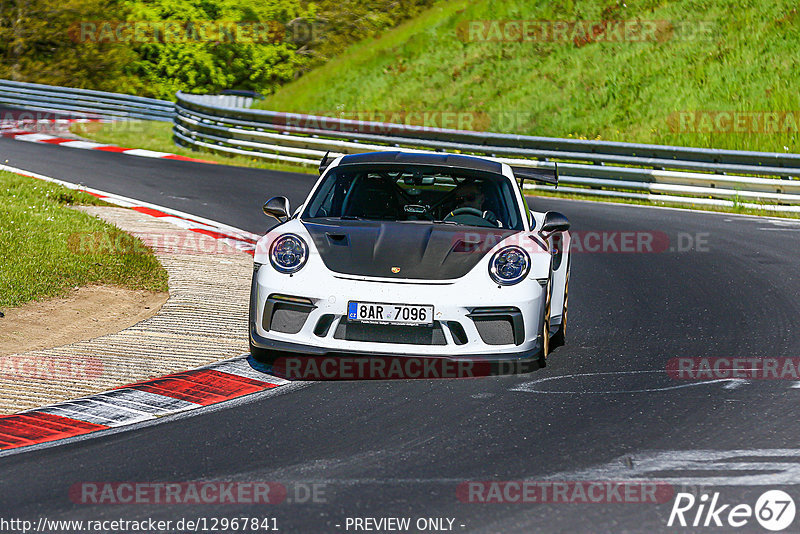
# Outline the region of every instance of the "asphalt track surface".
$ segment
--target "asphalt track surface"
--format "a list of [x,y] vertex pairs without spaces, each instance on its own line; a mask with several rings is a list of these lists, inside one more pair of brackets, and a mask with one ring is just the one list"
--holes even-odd
[[[572,263],[568,344],[552,353],[547,367],[528,374],[464,380],[316,382],[278,396],[259,396],[158,424],[0,458],[0,517],[36,519],[178,519],[182,517],[275,517],[281,532],[344,532],[347,517],[452,517],[454,532],[587,532],[706,531],[665,526],[673,501],[661,504],[484,504],[459,502],[455,490],[462,481],[571,480],[587,469],[593,480],[614,480],[623,464],[634,473],[640,458],[656,451],[710,451],[753,450],[756,463],[769,450],[798,447],[800,391],[792,381],[762,380],[692,384],[671,379],[664,370],[669,359],[681,356],[738,357],[797,357],[800,353],[797,323],[800,286],[798,224],[724,215],[538,198],[532,200],[537,210],[556,209],[568,215],[575,231],[656,231],[668,234],[672,248],[700,238],[701,247],[653,253],[576,253]],[[185,211],[259,233],[269,225],[260,208],[265,198],[284,193],[295,206],[313,184],[314,176],[127,156],[0,139],[0,159],[13,166]],[[324,484],[324,497],[315,503],[191,505],[76,505],[68,496],[69,487],[81,481],[170,482],[195,481],[279,481],[291,489],[303,484]],[[798,500],[800,487],[771,482],[769,475],[747,484],[729,484],[725,479],[742,473],[719,466],[688,479],[668,470],[655,474],[676,482],[706,477],[725,502],[753,504],[762,491],[781,487]],[[616,468],[605,478],[592,469],[605,465]],[[764,532],[754,520],[739,531]]]

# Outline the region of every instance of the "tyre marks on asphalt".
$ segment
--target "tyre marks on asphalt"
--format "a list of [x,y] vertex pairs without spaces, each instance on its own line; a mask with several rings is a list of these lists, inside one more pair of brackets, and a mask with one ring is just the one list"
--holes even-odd
[[[729,391],[741,389],[752,384],[751,380],[739,378],[724,378],[684,380],[679,383],[664,370],[637,370],[635,371],[615,371],[571,374],[551,376],[521,383],[512,387],[509,391],[535,394],[566,395],[587,394],[602,395],[652,393],[679,390],[720,384],[722,389]],[[794,381],[788,386],[781,386],[790,389],[800,389],[800,382]],[[788,382],[784,380],[776,380],[778,384]],[[741,369],[742,373],[753,369]],[[637,387],[630,387],[635,383]]]
[[0,417],[0,450],[12,449],[74,437],[94,432],[138,423],[177,413],[212,405],[281,386],[290,382],[255,370],[245,356],[193,370],[169,375],[128,385],[114,390],[13,415]]
[[[572,374],[547,377],[523,383],[511,388],[511,391],[541,394],[623,394],[660,392],[720,383],[725,384],[725,389],[735,389],[742,385],[743,380],[730,378],[724,378],[677,384],[669,378],[665,370],[642,370],[640,371],[619,371]],[[641,375],[645,375],[636,380],[635,384],[650,383],[648,387],[628,387],[631,382],[623,379]]]
[[550,480],[612,480],[621,482],[630,481],[657,480],[675,485],[696,486],[768,486],[800,484],[800,449],[749,449],[745,450],[681,450],[647,451],[624,456],[606,463],[579,470],[557,473],[543,478]]

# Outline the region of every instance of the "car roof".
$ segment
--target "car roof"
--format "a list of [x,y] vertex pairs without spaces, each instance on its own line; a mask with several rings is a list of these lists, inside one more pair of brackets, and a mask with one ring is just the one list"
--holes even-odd
[[462,155],[438,153],[404,152],[398,151],[387,151],[356,154],[344,156],[338,165],[350,165],[376,163],[383,164],[391,163],[427,165],[466,169],[502,174],[502,164],[482,158]]

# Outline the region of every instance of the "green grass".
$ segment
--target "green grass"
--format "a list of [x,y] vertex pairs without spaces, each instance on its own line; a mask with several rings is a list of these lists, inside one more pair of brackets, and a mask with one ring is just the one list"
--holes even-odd
[[[613,4],[605,0],[550,2],[543,0],[480,0],[444,2],[373,41],[358,43],[327,64],[290,83],[257,105],[266,109],[307,113],[445,111],[475,113],[474,122],[484,129],[498,132],[690,146],[800,153],[796,126],[785,133],[684,133],[672,130],[674,113],[686,111],[799,111],[800,99],[795,83],[800,75],[800,16],[795,2],[744,0],[653,0]],[[682,24],[704,24],[710,31],[705,38],[691,39],[686,31],[657,42],[593,42],[579,47],[573,42],[470,42],[458,38],[459,29],[471,20],[606,20],[678,21]]]
[[234,156],[204,151],[196,151],[174,144],[172,137],[172,123],[160,121],[121,121],[112,123],[102,123],[72,124],[70,130],[75,134],[99,143],[111,144],[128,148],[137,148],[170,153],[216,162],[221,164],[295,172],[307,172],[310,167],[283,163],[273,163],[256,157]]
[[[32,300],[62,295],[74,287],[96,284],[113,285],[133,289],[167,291],[167,274],[151,251],[139,240],[96,218],[69,208],[74,205],[103,205],[96,197],[52,184],[6,172],[0,172],[0,238],[0,307],[18,306]],[[137,253],[114,253],[111,247],[96,246],[82,247],[83,239],[90,234],[100,239],[99,243],[121,243],[121,249]]]

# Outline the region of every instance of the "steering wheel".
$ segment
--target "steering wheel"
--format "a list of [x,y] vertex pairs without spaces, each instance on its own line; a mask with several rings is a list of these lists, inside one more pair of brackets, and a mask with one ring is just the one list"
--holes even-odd
[[447,217],[454,217],[460,215],[471,215],[482,218],[487,221],[496,226],[498,226],[498,221],[496,217],[493,212],[487,210],[485,211],[472,207],[461,207],[452,211]]
[[471,207],[461,207],[452,211],[449,215],[454,216],[465,214],[473,215],[479,217],[483,218],[483,212],[477,208]]

